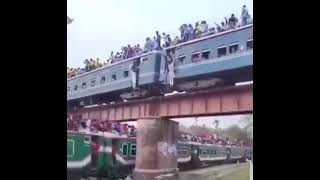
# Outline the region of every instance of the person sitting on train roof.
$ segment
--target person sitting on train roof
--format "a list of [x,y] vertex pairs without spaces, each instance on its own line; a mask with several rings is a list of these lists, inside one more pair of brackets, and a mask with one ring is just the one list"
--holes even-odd
[[170,36],[165,34],[166,33],[161,34],[164,36],[162,36],[163,40],[164,44],[163,43],[164,47],[169,47],[171,44],[171,40]]
[[179,36],[176,36],[173,41],[172,45],[176,45],[180,43],[180,39]]
[[181,39],[184,43],[185,42],[188,40],[189,36],[188,26],[185,24],[184,23],[182,28],[183,32],[183,35]]
[[125,47],[120,48],[122,49],[122,55],[121,60],[126,59],[128,54],[128,49],[129,48]]
[[85,59],[83,63],[84,63],[85,67],[85,71],[88,72],[89,70],[89,60],[87,59]]
[[97,120],[98,119],[93,119],[90,124],[89,129],[90,127],[90,131],[94,132],[98,132],[99,128],[99,124]]
[[148,52],[152,50],[152,40],[148,37],[147,36],[144,48],[144,52]]
[[86,133],[90,132],[89,127],[88,129],[87,125],[85,121],[81,121],[79,129],[79,132],[83,132]]
[[206,33],[208,30],[208,23],[207,25],[206,21],[202,21],[201,23],[202,29],[202,33]]
[[183,24],[179,27],[180,35],[180,39],[183,39],[184,31],[184,25]]
[[134,56],[134,52],[133,48],[129,45],[128,44],[127,51],[127,55],[126,59],[130,58]]
[[188,26],[188,35],[189,33],[188,41],[191,40],[195,39],[194,38],[195,33],[194,30],[193,26],[190,24]]
[[138,55],[142,54],[142,50],[139,44],[137,44],[135,54]]
[[114,58],[114,54],[112,50],[111,53],[108,60],[107,59],[106,65],[109,65],[113,63],[115,56]]
[[215,23],[217,26],[217,28],[218,32],[222,32],[226,30],[227,30],[227,24],[226,24],[223,22],[221,22],[221,25],[219,25]]
[[172,40],[169,34],[167,34],[168,39],[168,43],[170,47],[172,44]]
[[200,35],[202,32],[201,26],[200,26],[199,22],[196,22],[195,27],[195,38],[196,38],[200,37]]
[[121,51],[118,57],[117,61],[122,61],[120,60],[124,59],[125,55],[124,53],[126,52],[122,51]]
[[209,29],[209,35],[217,33],[216,32],[216,31],[214,27],[213,27]]

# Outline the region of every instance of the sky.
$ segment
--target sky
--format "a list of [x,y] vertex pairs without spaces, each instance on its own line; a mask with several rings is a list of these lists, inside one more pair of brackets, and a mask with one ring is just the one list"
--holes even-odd
[[[155,31],[164,32],[172,37],[179,35],[179,26],[184,23],[193,25],[198,21],[206,20],[210,28],[216,23],[220,23],[225,17],[229,17],[233,12],[239,19],[241,12],[242,5],[246,5],[250,14],[253,15],[253,0],[163,0],[159,1],[149,0],[67,0],[67,15],[74,20],[72,24],[67,26],[67,63],[68,67],[83,67],[83,61],[87,58],[98,58],[104,62],[109,56],[111,51],[120,51],[122,46],[139,44],[143,47],[146,37],[154,37]],[[242,116],[237,114],[236,116],[204,117],[198,118],[198,125],[202,126],[204,123],[208,127],[214,126],[211,124],[215,119],[220,120],[219,127],[224,128],[238,123]],[[178,121],[182,124],[188,126],[196,124],[195,118],[185,118]]]
[[241,128],[243,125],[243,124],[239,122],[245,115],[234,115],[230,116],[224,116],[206,117],[201,117],[197,118],[198,120],[198,122],[196,122],[196,118],[189,118],[171,119],[174,120],[185,126],[190,126],[195,125],[202,126],[204,123],[206,127],[211,128],[215,127],[213,124],[215,120],[218,120],[219,122],[219,127],[223,129],[235,124],[239,125]]
[[[214,121],[217,120],[219,121],[219,128],[221,128],[223,129],[231,126],[236,124],[237,125],[242,128],[243,126],[243,124],[239,121],[247,115],[233,115],[229,116],[223,116],[205,117],[200,117],[198,118],[198,122],[196,122],[196,118],[188,118],[170,119],[176,121],[185,126],[189,127],[193,125],[203,126],[203,123],[206,127],[210,128],[214,128],[215,127],[213,124]],[[130,121],[132,122],[127,122],[128,124],[137,126],[137,122],[135,121]]]
[[229,17],[233,12],[239,19],[241,12],[241,7],[245,4],[250,14],[253,15],[253,0],[163,0],[159,1],[149,0],[67,0],[67,15],[74,19],[73,23],[67,26],[67,63],[68,67],[83,67],[83,61],[87,58],[98,58],[104,62],[109,56],[111,51],[120,51],[122,46],[139,44],[143,47],[146,37],[153,37],[157,29],[162,35],[162,32],[169,34],[172,38],[179,34],[179,26],[184,23],[194,25],[196,21],[206,20],[210,28],[216,23],[220,23],[225,17]]

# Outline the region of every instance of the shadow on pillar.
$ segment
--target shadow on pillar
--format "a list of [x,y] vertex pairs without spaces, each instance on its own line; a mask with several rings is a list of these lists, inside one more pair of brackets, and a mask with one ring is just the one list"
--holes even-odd
[[133,173],[133,180],[153,180],[157,179],[166,180],[172,180],[177,179],[178,168],[177,157],[177,152],[176,148],[177,140],[178,135],[179,123],[168,119],[158,118],[151,118],[147,119],[139,119],[137,122],[138,126],[137,143],[137,147],[136,162],[135,169]]

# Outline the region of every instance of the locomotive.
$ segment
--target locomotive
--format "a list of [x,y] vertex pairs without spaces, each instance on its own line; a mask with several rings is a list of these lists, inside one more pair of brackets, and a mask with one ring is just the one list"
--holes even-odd
[[[83,106],[121,101],[136,98],[142,98],[150,96],[160,96],[175,91],[191,91],[208,88],[224,86],[231,86],[238,82],[253,81],[253,24],[248,24],[237,28],[199,38],[160,50],[156,50],[149,52],[124,60],[120,61],[104,67],[67,79],[67,105],[68,109],[78,108]],[[168,71],[168,64],[172,63],[169,59],[173,60],[173,64],[174,78],[174,83],[170,79]]]
[[[68,131],[67,140],[67,168],[68,180],[79,180],[80,178],[97,177],[98,179],[105,178],[113,179],[124,178],[131,174],[135,164],[135,157],[137,152],[136,139],[133,137],[123,137],[110,133],[106,132],[98,134],[96,133],[83,133]],[[253,151],[251,147],[230,146],[225,146],[210,144],[205,144],[194,142],[178,141],[176,147],[178,166],[180,169],[195,168],[199,168],[205,165],[211,165],[217,163],[227,163],[237,161],[243,161],[246,159],[251,159]],[[92,149],[92,144],[94,144],[98,151],[95,153]]]

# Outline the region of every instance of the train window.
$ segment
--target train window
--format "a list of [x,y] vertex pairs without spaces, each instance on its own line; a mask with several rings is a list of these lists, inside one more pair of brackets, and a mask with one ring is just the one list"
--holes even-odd
[[207,154],[211,154],[211,150],[209,149],[207,149]]
[[203,51],[202,52],[202,59],[207,60],[209,59],[210,51],[211,50],[205,50]]
[[186,56],[185,55],[181,55],[178,57],[179,63],[184,64]]
[[201,149],[201,154],[205,155],[207,151],[205,149]]
[[219,49],[218,47],[217,54],[218,52],[217,57],[221,57],[226,55],[227,51],[227,48],[225,47],[220,47]]
[[239,44],[231,44],[229,47],[229,52],[230,54],[238,52],[239,48]]
[[192,54],[192,62],[196,62],[201,60],[200,56],[200,52],[196,52]]
[[207,153],[207,152],[204,148],[203,153],[205,156]]
[[102,77],[101,78],[101,84],[104,84],[106,79],[106,77],[104,76]]
[[121,147],[122,152],[122,156],[127,156],[128,154],[128,145],[126,144],[122,144],[122,149]]
[[70,91],[70,87],[67,87],[67,91]]
[[84,139],[84,143],[89,144],[91,143],[91,137],[85,137]]
[[76,84],[74,87],[74,91],[75,91],[79,88],[78,87]]
[[252,49],[253,49],[253,39],[251,39],[247,41],[246,44],[246,48],[247,50]]
[[136,156],[136,146],[137,145],[133,144],[131,146],[131,154],[132,156]]
[[116,80],[117,78],[116,74],[113,74],[112,76],[112,80]]
[[85,89],[86,87],[86,82],[82,83],[82,89]]
[[91,82],[91,86],[95,86],[95,80],[92,80]]
[[126,70],[126,72],[125,70],[123,76],[126,77],[130,76],[129,75],[129,71]]

